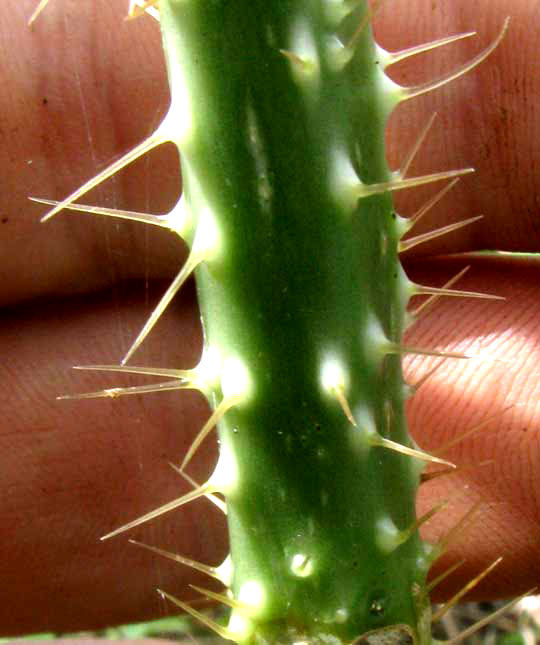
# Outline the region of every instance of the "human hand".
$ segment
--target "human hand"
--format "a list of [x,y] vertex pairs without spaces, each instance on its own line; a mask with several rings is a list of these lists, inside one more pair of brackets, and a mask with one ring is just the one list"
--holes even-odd
[[[98,536],[186,491],[186,485],[165,463],[179,460],[209,413],[199,394],[167,393],[108,401],[55,401],[57,394],[80,392],[136,381],[70,371],[71,365],[119,361],[164,287],[185,257],[181,244],[170,235],[134,224],[67,212],[43,226],[37,223],[42,210],[27,200],[28,194],[59,199],[148,134],[167,108],[165,77],[157,27],[147,19],[123,24],[124,2],[71,3],[53,0],[32,31],[24,26],[36,0],[5,0],[1,18],[5,90],[1,97],[2,261],[1,301],[5,309],[1,339],[4,375],[3,421],[0,434],[3,483],[0,501],[2,578],[0,634],[79,629],[148,618],[169,610],[152,591],[158,585],[180,596],[198,578],[189,570],[131,546],[122,536],[101,544]],[[465,178],[424,220],[425,230],[482,213],[485,220],[418,249],[404,260],[412,278],[437,287],[467,264],[472,267],[457,287],[505,296],[506,302],[442,301],[409,332],[408,345],[471,353],[497,361],[447,361],[420,390],[409,406],[411,428],[420,446],[431,450],[494,414],[488,426],[448,453],[456,463],[476,466],[422,486],[419,507],[424,510],[445,497],[451,504],[425,528],[427,538],[440,535],[480,499],[484,505],[480,518],[450,550],[443,565],[467,557],[467,561],[439,593],[447,595],[501,554],[506,558],[479,590],[484,596],[510,596],[535,584],[538,578],[538,535],[540,483],[535,473],[538,414],[534,397],[538,380],[538,264],[531,260],[487,257],[433,261],[432,255],[490,248],[538,252],[538,179],[535,173],[539,120],[530,107],[540,88],[540,80],[532,69],[539,28],[528,3],[514,2],[511,29],[499,49],[479,69],[454,84],[399,108],[391,124],[390,156],[395,167],[435,109],[441,114],[415,164],[414,174],[472,165],[477,175]],[[476,27],[480,36],[426,56],[395,72],[411,83],[431,78],[477,52],[500,28],[508,10],[503,1],[453,2],[432,12],[431,2],[394,0],[382,8],[376,27],[383,45],[393,49]],[[178,195],[174,150],[157,150],[89,196],[88,201],[123,208],[159,212],[168,209]],[[136,539],[214,564],[226,553],[223,519],[203,500],[137,530]],[[194,366],[201,344],[192,288],[184,289],[137,355],[137,363],[171,367]],[[407,378],[414,383],[427,372],[433,360],[409,360]],[[434,189],[401,198],[400,213],[410,214]],[[209,445],[193,466],[201,481],[216,455]],[[398,12],[399,34],[389,28],[389,19]]]

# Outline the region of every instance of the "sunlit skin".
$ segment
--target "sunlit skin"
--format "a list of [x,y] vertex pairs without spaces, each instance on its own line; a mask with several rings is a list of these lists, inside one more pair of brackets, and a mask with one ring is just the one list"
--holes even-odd
[[[115,400],[55,401],[57,395],[149,382],[146,377],[70,371],[72,364],[119,362],[187,254],[176,236],[155,227],[66,212],[46,224],[37,223],[45,208],[27,201],[27,195],[60,199],[150,133],[166,110],[168,98],[158,26],[149,18],[123,23],[127,2],[98,0],[87,4],[53,0],[30,31],[25,24],[37,0],[4,0],[0,14],[2,52],[0,128],[2,277],[0,295],[4,310],[0,344],[4,374],[0,450],[2,480],[0,548],[1,607],[0,634],[92,628],[161,616],[172,610],[155,592],[156,586],[186,600],[194,597],[187,584],[209,585],[204,576],[126,542],[129,537],[216,566],[227,553],[223,516],[204,499],[134,531],[101,543],[98,538],[127,521],[190,490],[166,462],[179,463],[209,414],[202,396],[195,392],[166,392]],[[479,35],[396,67],[393,76],[410,85],[433,78],[474,55],[494,37],[511,9],[512,25],[502,45],[480,68],[445,88],[406,104],[390,119],[389,159],[397,168],[434,110],[440,113],[411,169],[411,175],[474,165],[477,174],[465,177],[424,219],[415,234],[483,213],[483,220],[410,250],[404,262],[411,278],[439,287],[466,265],[472,267],[455,288],[504,295],[504,302],[442,298],[409,332],[406,345],[478,355],[470,361],[447,360],[423,386],[409,405],[410,426],[420,448],[432,451],[491,416],[494,420],[443,455],[465,468],[421,487],[419,516],[445,498],[450,503],[421,529],[433,541],[454,525],[477,500],[484,503],[475,522],[452,543],[437,572],[465,557],[467,562],[436,589],[435,599],[446,598],[500,555],[505,559],[477,588],[476,597],[511,597],[539,582],[540,482],[536,474],[540,420],[539,263],[529,258],[487,257],[432,259],[435,254],[492,249],[539,252],[539,198],[540,117],[533,107],[540,91],[540,77],[534,71],[540,27],[534,3],[488,0],[447,2],[388,0],[376,16],[376,32],[382,45],[391,50],[475,28]],[[89,195],[88,202],[155,213],[167,211],[179,195],[174,149],[164,146]],[[150,334],[132,364],[188,369],[197,363],[202,341],[193,287],[188,284]],[[206,441],[191,463],[188,471],[202,483],[216,457],[212,441]],[[438,189],[432,186],[398,196],[399,213],[410,215]],[[405,362],[408,382],[416,383],[439,359],[420,357]]]

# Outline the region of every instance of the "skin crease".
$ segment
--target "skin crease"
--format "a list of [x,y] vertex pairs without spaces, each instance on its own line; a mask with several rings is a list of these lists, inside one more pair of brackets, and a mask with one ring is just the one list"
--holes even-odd
[[[187,584],[208,585],[207,579],[129,544],[125,535],[100,544],[99,536],[189,489],[167,465],[167,460],[178,462],[209,413],[198,393],[166,393],[109,401],[55,401],[57,395],[146,382],[139,379],[71,371],[72,364],[118,362],[185,255],[183,244],[163,230],[66,212],[42,227],[37,221],[44,209],[27,201],[28,194],[60,199],[150,133],[166,110],[168,100],[157,26],[148,18],[124,24],[125,2],[98,0],[86,3],[53,0],[31,31],[25,25],[36,0],[4,0],[0,14],[2,93],[0,97],[1,241],[0,298],[4,311],[0,340],[3,376],[0,435],[0,554],[0,634],[86,629],[161,616],[171,610],[153,591],[158,586],[180,597],[193,598]],[[437,590],[436,599],[447,597],[501,554],[505,560],[479,585],[476,598],[510,597],[539,582],[540,480],[535,471],[538,458],[540,364],[538,261],[502,257],[456,257],[434,260],[432,255],[488,249],[540,251],[538,164],[540,117],[533,112],[540,90],[540,77],[533,70],[540,26],[537,3],[512,2],[512,27],[498,50],[477,70],[453,84],[400,107],[389,124],[389,159],[395,168],[434,109],[440,114],[409,175],[474,165],[477,175],[464,178],[414,232],[481,214],[486,218],[465,229],[418,248],[404,259],[409,276],[421,283],[439,286],[468,264],[471,268],[458,287],[503,295],[506,302],[444,299],[409,331],[408,345],[464,352],[481,358],[445,362],[410,402],[408,411],[413,435],[422,448],[433,451],[465,430],[492,417],[481,431],[444,455],[466,468],[421,487],[419,513],[445,498],[450,504],[425,527],[424,536],[435,541],[478,500],[483,504],[475,523],[451,545],[438,571],[465,557],[467,562]],[[376,32],[383,47],[394,49],[474,28],[479,36],[391,69],[392,77],[413,84],[435,77],[474,55],[495,36],[510,8],[501,0],[461,1],[388,0],[377,16]],[[164,213],[178,197],[174,149],[164,146],[94,192],[85,201],[122,208]],[[135,539],[215,564],[226,554],[224,520],[204,499],[128,534]],[[187,286],[131,363],[188,368],[196,363],[201,344],[193,286]],[[437,360],[418,356],[405,361],[408,383],[417,382]],[[437,187],[398,196],[399,213],[411,214]],[[190,471],[202,482],[216,453],[209,441]]]

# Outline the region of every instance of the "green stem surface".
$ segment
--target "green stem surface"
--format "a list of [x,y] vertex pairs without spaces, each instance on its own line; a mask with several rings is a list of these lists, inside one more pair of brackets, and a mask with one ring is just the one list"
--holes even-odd
[[[420,469],[418,460],[377,445],[383,437],[410,447],[404,413],[405,388],[402,377],[400,347],[409,287],[398,260],[397,245],[403,231],[388,192],[361,197],[364,186],[391,180],[385,157],[384,133],[387,117],[396,102],[392,87],[380,67],[369,23],[359,32],[367,5],[335,0],[160,0],[160,12],[172,94],[171,119],[181,153],[185,203],[197,226],[194,244],[213,236],[212,250],[196,271],[206,348],[217,348],[225,364],[241,365],[248,385],[218,426],[221,449],[232,463],[226,494],[233,570],[232,593],[247,606],[234,609],[229,626],[231,638],[247,643],[350,643],[368,631],[395,625],[410,625],[364,642],[427,642],[423,592],[429,562],[428,551],[415,530],[405,533],[415,522],[415,498]],[[210,397],[215,408],[226,394],[217,386]],[[229,371],[224,389],[235,389],[235,372]],[[356,425],[346,416],[343,401],[347,401]]]

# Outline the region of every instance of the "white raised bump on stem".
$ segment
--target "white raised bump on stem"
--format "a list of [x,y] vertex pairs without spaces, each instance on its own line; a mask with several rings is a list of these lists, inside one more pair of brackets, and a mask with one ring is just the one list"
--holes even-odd
[[250,613],[256,614],[262,612],[266,606],[266,594],[263,586],[255,580],[251,579],[242,584],[238,593],[238,600],[245,605]]
[[298,577],[301,578],[309,577],[313,572],[314,567],[313,564],[313,559],[309,556],[305,554],[301,553],[296,553],[293,557],[291,561],[290,569],[293,574]]
[[[227,514],[227,506],[225,502],[216,495],[212,493],[208,493],[204,496],[212,503],[226,516]],[[171,462],[168,462],[171,467],[176,472],[186,480],[194,489],[199,488],[200,484],[195,481],[192,477],[182,470],[177,466]]]
[[358,193],[364,185],[359,179],[347,153],[341,146],[330,151],[331,157],[329,163],[330,168],[329,177],[330,182],[329,189],[336,200],[343,202],[352,212],[358,198]]
[[208,392],[217,387],[220,381],[222,373],[222,358],[219,349],[214,345],[207,345],[204,349],[200,360],[196,367],[191,370],[193,376],[192,380],[203,388]]
[[[161,215],[156,215],[126,210],[110,208],[96,205],[87,205],[76,203],[71,203],[65,206],[64,209],[101,215],[121,219],[129,220],[157,226],[173,231],[182,237],[187,229],[187,216],[183,196],[169,213]],[[30,200],[39,203],[55,206],[59,205],[61,201],[33,197],[29,197]]]
[[204,440],[209,433],[225,414],[232,407],[246,401],[250,395],[252,387],[251,379],[246,364],[238,358],[230,357],[223,362],[221,373],[221,388],[223,395],[223,399],[214,411],[197,435],[184,458],[181,467],[181,471],[185,468]]
[[434,456],[430,454],[398,443],[383,437],[377,434],[369,436],[369,440],[372,446],[377,447],[385,448],[401,454],[415,458],[427,462],[443,464],[455,468],[456,466],[451,462]]

